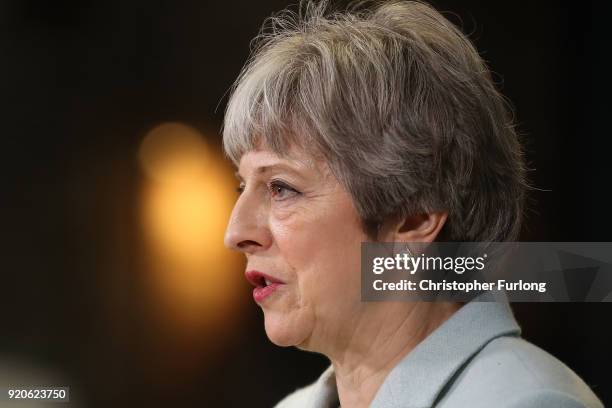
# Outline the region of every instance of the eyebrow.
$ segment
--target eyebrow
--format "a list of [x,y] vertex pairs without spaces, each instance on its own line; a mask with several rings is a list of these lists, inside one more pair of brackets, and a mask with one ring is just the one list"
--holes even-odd
[[[284,170],[289,172],[297,176],[302,176],[297,170],[287,165],[279,163],[280,164],[275,164],[264,166],[257,167],[254,172],[259,175],[262,175],[270,171],[277,170]],[[235,173],[236,178],[240,181],[243,181],[243,177],[240,174],[238,170]]]

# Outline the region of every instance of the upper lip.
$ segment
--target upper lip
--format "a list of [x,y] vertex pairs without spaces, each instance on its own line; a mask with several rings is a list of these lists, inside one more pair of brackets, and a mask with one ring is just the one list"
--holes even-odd
[[280,280],[262,272],[254,270],[249,270],[245,272],[246,279],[254,286],[258,287],[259,286],[267,286],[265,281],[272,283],[278,283],[283,284],[285,283]]

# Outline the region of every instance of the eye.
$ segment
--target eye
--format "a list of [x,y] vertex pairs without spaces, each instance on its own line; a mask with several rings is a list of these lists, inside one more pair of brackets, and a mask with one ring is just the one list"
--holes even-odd
[[239,195],[243,193],[241,192],[243,192],[245,188],[245,184],[244,183],[240,183],[238,187],[236,187],[236,191],[238,194]]
[[285,200],[300,194],[297,190],[291,187],[284,182],[278,180],[274,180],[269,183],[269,190],[271,195],[274,200],[279,201]]

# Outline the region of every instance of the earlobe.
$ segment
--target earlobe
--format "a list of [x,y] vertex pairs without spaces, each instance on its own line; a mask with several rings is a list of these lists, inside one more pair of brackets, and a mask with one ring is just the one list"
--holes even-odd
[[436,238],[447,220],[448,214],[447,212],[435,212],[431,213],[418,214],[405,217],[402,221],[395,232],[395,242],[433,242]]

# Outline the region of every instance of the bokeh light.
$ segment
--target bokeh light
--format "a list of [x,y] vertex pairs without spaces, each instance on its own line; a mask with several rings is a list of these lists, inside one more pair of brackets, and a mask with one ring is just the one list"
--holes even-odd
[[146,178],[142,199],[142,217],[145,240],[145,252],[147,276],[156,304],[165,316],[180,327],[189,328],[223,324],[239,302],[236,297],[244,293],[240,290],[244,282],[240,269],[242,261],[240,256],[229,251],[223,246],[223,236],[235,197],[235,181],[231,170],[219,153],[215,154],[195,128],[179,123],[165,123],[152,129],[142,141],[139,152],[139,159]]

